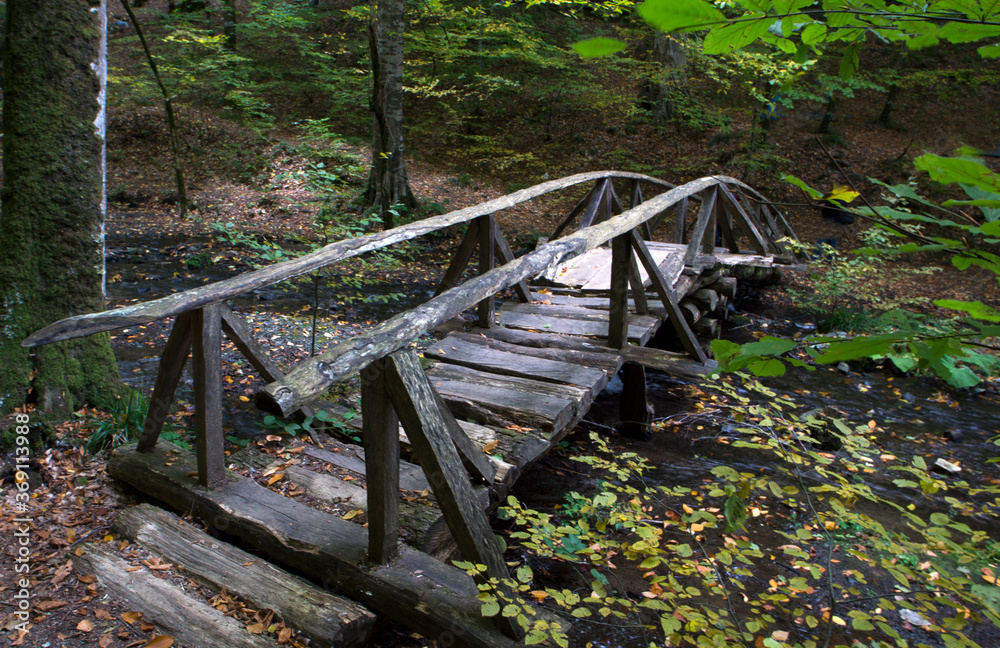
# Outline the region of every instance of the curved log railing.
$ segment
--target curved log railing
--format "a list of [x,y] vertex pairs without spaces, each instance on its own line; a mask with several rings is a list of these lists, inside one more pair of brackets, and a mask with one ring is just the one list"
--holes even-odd
[[[646,271],[670,321],[689,353],[703,362],[708,359],[679,310],[674,292],[644,244],[672,207],[675,211],[674,243],[688,243],[684,262],[690,265],[701,251],[712,253],[719,241],[733,253],[746,249],[759,254],[786,254],[781,238],[795,235],[784,219],[759,193],[731,177],[711,176],[677,186],[640,174],[601,170],[551,181],[481,204],[386,231],[333,243],[308,255],[142,304],[64,319],[30,335],[21,344],[30,347],[177,316],[165,348],[138,450],[149,453],[155,446],[189,353],[192,357],[195,386],[195,438],[199,482],[206,487],[225,483],[222,423],[221,334],[227,335],[269,383],[256,394],[257,407],[284,416],[302,409],[337,383],[361,371],[363,428],[368,492],[368,558],[382,564],[396,555],[399,524],[399,423],[405,428],[455,540],[467,560],[486,565],[489,577],[506,577],[506,569],[463,465],[476,477],[492,483],[494,470],[465,434],[422,371],[409,342],[478,304],[479,326],[488,327],[494,320],[493,301],[497,293],[513,287],[522,301],[532,298],[525,281],[602,244],[612,243],[612,267],[608,346],[623,349],[627,340],[629,291],[641,311],[645,292],[638,271],[636,256]],[[471,224],[436,297],[302,363],[284,376],[253,339],[244,323],[223,301],[368,252],[467,221]],[[555,230],[554,239],[515,259],[495,223],[493,214],[546,193],[593,181],[594,186]],[[633,180],[632,207],[626,210],[614,190],[612,179]],[[479,275],[456,286],[475,247],[479,249]],[[447,613],[430,609],[421,623],[432,630],[444,624]],[[667,189],[643,203],[639,182]],[[701,202],[698,217],[690,222],[687,215],[689,201]],[[499,629],[510,638],[519,632],[506,619]],[[581,216],[578,231],[561,236],[577,216]]]

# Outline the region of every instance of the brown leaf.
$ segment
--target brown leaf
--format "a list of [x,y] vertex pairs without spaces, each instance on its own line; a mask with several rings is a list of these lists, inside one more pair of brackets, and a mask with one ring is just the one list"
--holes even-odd
[[140,629],[144,632],[150,632],[155,630],[155,626],[152,622],[141,621],[139,624]]
[[482,449],[484,453],[490,453],[497,448],[498,444],[498,440],[494,440],[484,445]]
[[89,632],[93,630],[93,623],[87,619],[83,619],[77,624],[76,629],[82,632]]
[[134,624],[140,620],[142,616],[142,612],[132,611],[128,611],[120,615],[123,620],[130,625]]
[[114,638],[111,634],[104,634],[98,639],[98,644],[99,648],[108,648],[112,645]]
[[267,484],[269,486],[279,481],[284,477],[285,473],[283,472],[279,472],[269,477]]
[[173,645],[175,640],[172,636],[166,635],[158,635],[150,640],[143,648],[169,648]]
[[247,631],[253,634],[263,634],[265,627],[263,623],[257,622],[246,627]]
[[68,576],[72,570],[73,565],[71,560],[69,560],[64,564],[56,569],[51,582],[53,586],[58,584]]

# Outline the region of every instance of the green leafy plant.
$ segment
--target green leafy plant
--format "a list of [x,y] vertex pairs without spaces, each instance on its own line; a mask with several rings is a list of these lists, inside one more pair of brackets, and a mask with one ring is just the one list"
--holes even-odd
[[85,445],[89,453],[95,454],[137,440],[142,430],[149,404],[149,400],[139,392],[130,389],[123,395],[117,395],[106,416],[89,415],[84,422],[84,427],[91,431]]
[[[694,487],[656,485],[643,477],[652,467],[638,456],[613,450],[597,433],[591,435],[596,454],[573,457],[602,476],[593,494],[574,493],[554,514],[530,509],[511,496],[499,515],[513,524],[508,539],[544,567],[547,561],[567,564],[583,583],[574,587],[548,586],[543,571],[519,565],[510,579],[487,579],[483,566],[457,563],[478,578],[483,615],[512,617],[527,633],[526,644],[548,640],[568,646],[567,628],[542,619],[535,607],[540,603],[578,620],[629,627],[649,645],[805,648],[840,645],[834,630],[850,629],[850,639],[881,647],[908,645],[899,633],[900,619],[916,620],[948,647],[975,646],[966,633],[971,624],[986,621],[1000,627],[1000,598],[993,595],[991,581],[999,566],[995,542],[963,520],[991,514],[999,488],[935,476],[919,455],[910,459],[887,454],[878,446],[877,423],[855,425],[814,412],[799,413],[795,402],[743,374],[711,385],[712,414],[706,413],[701,427],[719,426],[717,445],[723,453],[738,447],[767,456],[760,472],[742,471],[722,463],[710,467],[710,476]],[[881,473],[886,476],[878,489],[869,483]],[[839,449],[830,453],[830,438],[836,438]]]

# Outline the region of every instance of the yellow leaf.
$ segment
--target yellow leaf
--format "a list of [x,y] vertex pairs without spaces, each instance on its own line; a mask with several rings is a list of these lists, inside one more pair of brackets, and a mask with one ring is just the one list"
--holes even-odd
[[250,400],[248,397],[244,395],[240,395],[239,398],[242,402],[249,402]]
[[701,523],[696,523],[691,525],[690,529],[692,533],[697,533],[702,531],[705,527],[705,525]]
[[348,520],[352,519],[365,511],[359,509],[354,509],[345,514],[341,519]]
[[693,514],[694,513],[694,509],[688,505],[683,503],[682,507],[685,513],[689,514]]
[[93,623],[87,619],[83,619],[77,624],[76,629],[82,632],[89,632],[93,630]]
[[253,634],[258,634],[258,635],[263,633],[265,629],[264,624],[259,622],[247,626],[246,630]]
[[848,187],[840,185],[834,185],[832,191],[824,197],[827,200],[838,200],[848,204],[860,195],[858,192],[854,191]]
[[548,593],[542,590],[535,590],[530,592],[532,596],[536,602],[541,602],[550,595]]
[[847,625],[845,620],[838,616],[833,616],[831,620],[834,624],[842,626],[846,626]]
[[150,640],[143,648],[169,648],[173,645],[175,640],[172,636],[166,635],[159,635]]
[[142,614],[139,612],[133,611],[129,611],[121,614],[121,618],[127,623],[131,625],[137,622],[141,619]]
[[498,444],[497,439],[488,443],[483,446],[483,453],[490,453],[497,448]]
[[284,476],[284,472],[278,472],[270,477],[267,483],[268,486],[272,485],[278,481],[280,481]]

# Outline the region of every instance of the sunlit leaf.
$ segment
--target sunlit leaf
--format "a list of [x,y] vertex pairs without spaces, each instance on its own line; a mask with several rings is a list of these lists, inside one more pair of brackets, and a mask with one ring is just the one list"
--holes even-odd
[[577,42],[572,45],[572,49],[578,53],[581,57],[590,58],[608,56],[623,50],[626,48],[626,44],[620,40],[602,37],[597,37]]

